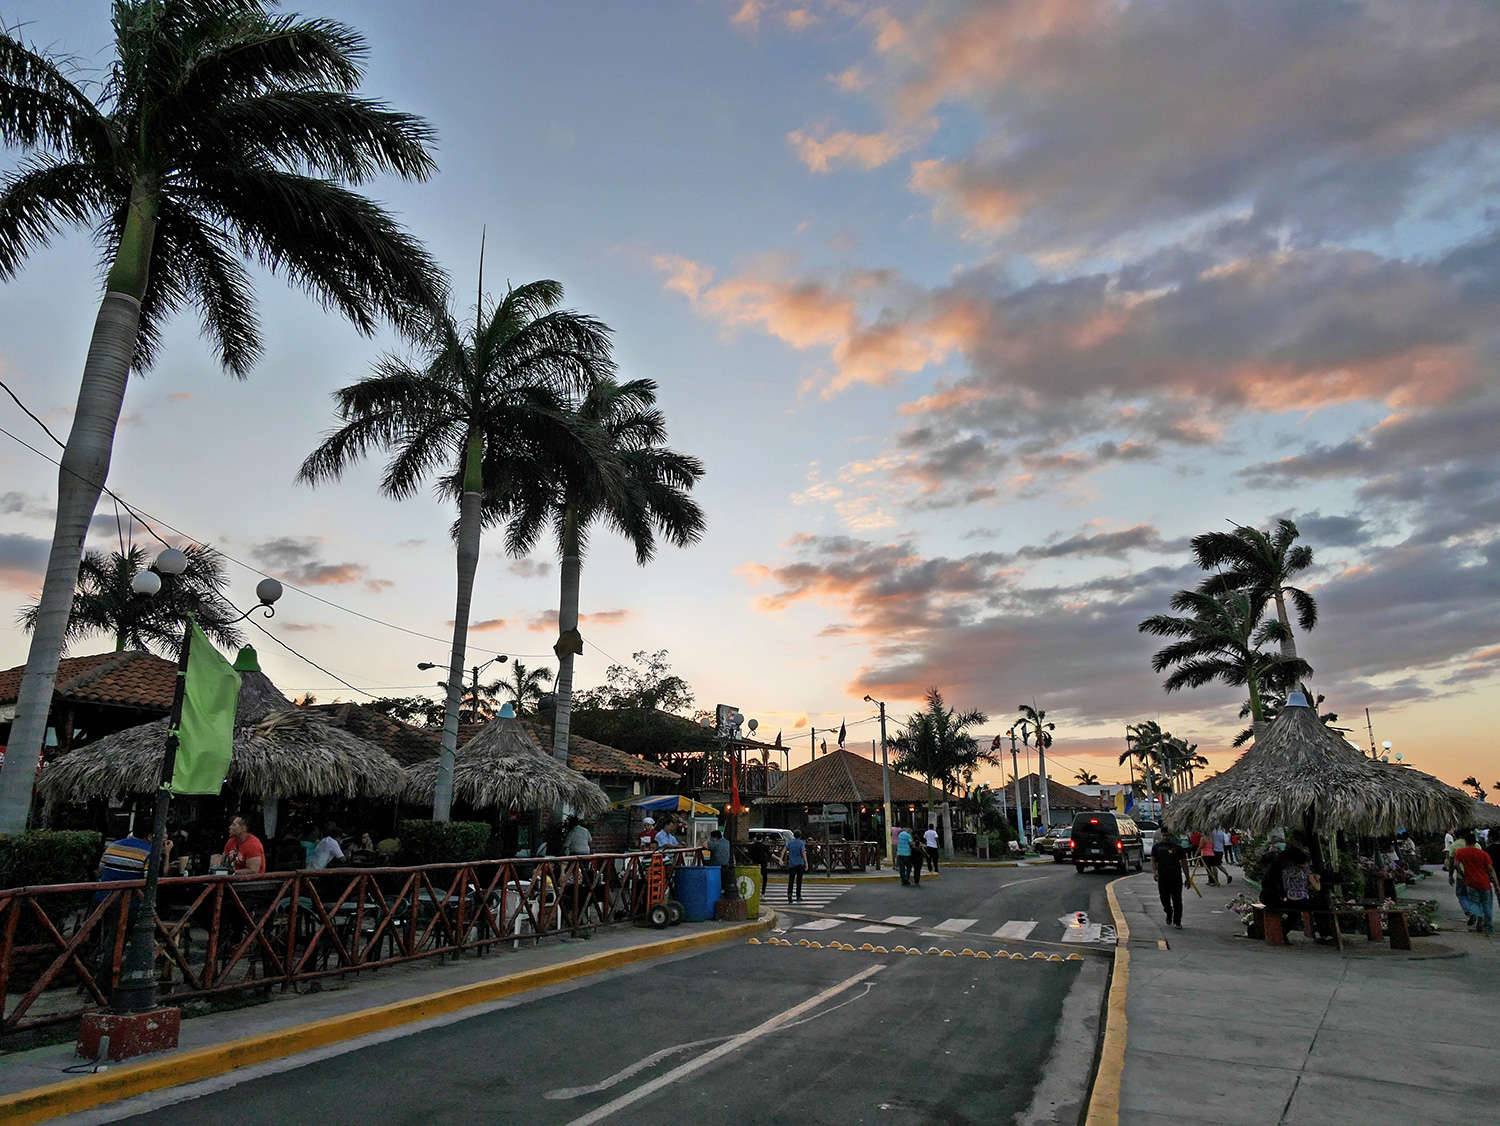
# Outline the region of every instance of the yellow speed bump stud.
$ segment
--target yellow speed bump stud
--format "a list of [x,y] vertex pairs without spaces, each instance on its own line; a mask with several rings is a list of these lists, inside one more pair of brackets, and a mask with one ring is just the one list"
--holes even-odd
[[980,951],[975,954],[975,957],[983,959],[990,959],[991,955],[985,951]]
[[747,944],[756,945],[762,944],[758,938],[753,937],[748,940]]
[[1067,961],[1080,961],[1084,960],[1081,954],[1076,953],[1072,953],[1067,956]]
[[821,949],[823,948],[821,943],[816,941],[812,941],[807,943],[810,948]]
[[863,943],[859,949],[862,951],[873,951],[875,948],[869,943]]
[[974,957],[976,952],[969,948],[965,948],[960,951],[960,956],[967,956]]
[[877,945],[873,948],[875,952],[884,954],[889,952],[885,947]]
[[807,947],[813,945],[809,940],[805,939],[799,939],[797,943],[798,946]]
[[956,957],[955,953],[950,950],[943,950],[940,952],[940,956],[945,957]]
[[1054,954],[1049,956],[1047,960],[1050,962],[1061,962],[1065,961],[1064,957],[1058,954]]
[[1027,960],[1026,956],[1022,953],[1017,952],[1010,955],[1010,960]]
[[943,952],[937,947],[933,946],[928,949],[927,953],[937,955]]
[[913,948],[912,949],[908,949],[906,953],[913,956],[919,956],[923,953],[920,950]]
[[1030,957],[1034,960],[1047,960],[1048,956],[1042,952],[1036,952]]
[[907,953],[908,951],[906,947],[902,945],[898,945],[894,948],[894,952],[899,953]]

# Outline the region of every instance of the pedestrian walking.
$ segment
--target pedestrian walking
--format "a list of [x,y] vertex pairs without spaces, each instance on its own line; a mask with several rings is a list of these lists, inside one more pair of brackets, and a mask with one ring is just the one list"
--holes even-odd
[[[911,835],[906,829],[900,829],[897,833],[895,850],[898,870],[902,886],[910,886],[914,855],[915,844]],[[920,878],[920,869],[921,861],[917,859],[918,879]]]
[[1151,871],[1157,884],[1160,901],[1165,912],[1167,924],[1182,929],[1182,892],[1187,871],[1188,859],[1187,853],[1172,834],[1161,833],[1151,852]]
[[1228,847],[1228,834],[1221,828],[1214,828],[1209,835],[1211,839],[1214,865],[1216,870],[1222,871],[1228,883],[1233,883],[1233,877],[1224,866]]
[[1203,865],[1208,882],[1213,886],[1219,886],[1211,833],[1205,832],[1200,834],[1197,852]]
[[806,845],[801,830],[797,830],[786,846],[788,873],[787,896],[788,902],[800,902],[802,898],[802,885],[807,863]]
[[1241,842],[1240,835],[1238,830],[1232,830],[1230,831],[1226,850],[1226,860],[1230,863],[1239,864],[1239,850]]
[[[1497,883],[1495,867],[1488,853],[1474,845],[1465,843],[1454,851],[1454,864],[1462,883],[1466,888],[1466,912],[1469,916],[1469,925],[1479,932],[1493,935],[1493,921],[1494,895]],[[1472,839],[1477,835],[1471,831],[1468,838]]]
[[929,825],[924,834],[925,852],[929,870],[935,874],[938,867],[938,853],[939,837],[935,827]]

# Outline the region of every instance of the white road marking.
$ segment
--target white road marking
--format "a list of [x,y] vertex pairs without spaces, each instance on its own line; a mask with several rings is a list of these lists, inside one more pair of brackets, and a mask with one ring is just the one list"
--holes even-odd
[[882,922],[899,926],[910,925],[917,922],[921,916],[902,916],[898,915],[885,918]]
[[796,925],[795,929],[804,929],[818,931],[828,930],[843,925],[844,920],[835,918],[823,918]]
[[860,913],[838,913],[840,918],[855,920],[859,920],[865,918],[864,914]]
[[1000,890],[1013,886],[1048,878],[1047,876],[1039,876],[1025,879],[1016,880],[1000,885]]
[[603,1121],[618,1111],[636,1103],[692,1073],[787,1024],[802,1014],[884,969],[885,963],[872,965],[796,1006],[768,1019],[759,1025],[706,1053],[572,1121],[568,1126],[588,1126]]
[[873,924],[858,928],[856,933],[886,934],[890,933],[896,929],[895,927]]
[[1038,924],[1036,920],[1017,920],[1005,923],[999,930],[992,933],[994,937],[1017,940],[1026,939]]
[[936,930],[952,932],[962,932],[973,926],[979,920],[975,919],[951,918],[936,924]]

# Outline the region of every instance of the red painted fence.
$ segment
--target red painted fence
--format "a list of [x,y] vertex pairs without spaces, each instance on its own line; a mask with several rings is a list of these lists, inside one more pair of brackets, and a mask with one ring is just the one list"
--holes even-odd
[[[159,885],[156,924],[156,962],[160,996],[174,1002],[363,971],[425,958],[487,953],[500,944],[641,918],[646,914],[649,853],[632,853],[534,860],[516,859],[402,868],[348,868],[253,875],[164,878]],[[77,1019],[82,1013],[106,1006],[120,968],[130,915],[139,903],[143,880],[0,889],[0,1036]],[[694,851],[673,849],[675,862],[696,863]]]

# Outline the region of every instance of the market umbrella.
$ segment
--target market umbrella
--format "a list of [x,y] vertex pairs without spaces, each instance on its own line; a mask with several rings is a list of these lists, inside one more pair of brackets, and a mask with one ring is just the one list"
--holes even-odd
[[1468,796],[1433,777],[1408,767],[1377,762],[1364,756],[1318,718],[1301,693],[1294,693],[1264,736],[1231,767],[1170,801],[1162,821],[1172,831],[1230,825],[1259,834],[1280,826],[1327,834],[1339,831],[1369,836],[1388,835],[1402,828],[1420,831],[1460,825],[1473,815],[1474,804]]
[[617,808],[634,808],[643,810],[675,812],[708,815],[717,815],[719,809],[682,795],[658,795],[651,797],[631,799],[617,803]]
[[[401,768],[386,751],[328,722],[323,716],[296,708],[259,669],[248,646],[234,664],[242,677],[227,784],[238,792],[260,795],[267,813],[266,835],[274,835],[275,802],[285,796],[387,797],[399,793],[406,782]],[[44,800],[74,802],[156,791],[170,720],[161,719],[107,736],[59,757],[43,771],[37,789]]]
[[[514,717],[503,716],[492,721],[457,751],[453,774],[453,798],[476,809],[499,808],[551,809],[566,806],[577,812],[594,813],[610,808],[610,801],[601,787],[542,750]],[[405,799],[415,803],[430,803],[433,799],[439,762],[436,757],[408,767]]]

